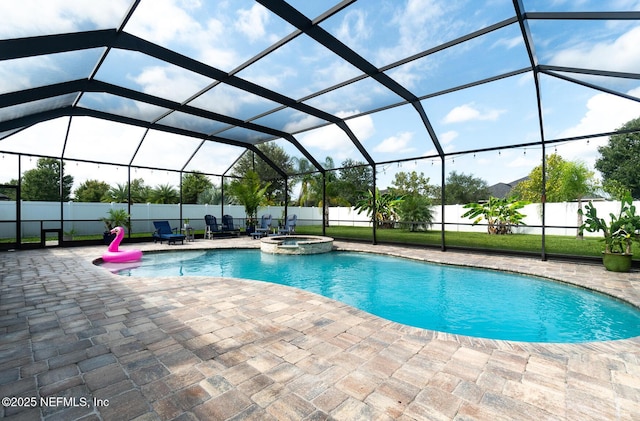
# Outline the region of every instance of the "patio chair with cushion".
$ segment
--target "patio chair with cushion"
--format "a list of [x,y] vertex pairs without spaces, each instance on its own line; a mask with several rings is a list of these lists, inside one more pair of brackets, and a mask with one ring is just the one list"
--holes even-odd
[[171,228],[169,222],[165,220],[166,221],[153,221],[154,226],[156,229],[153,235],[154,243],[158,241],[162,242],[166,240],[169,245],[173,243],[174,244],[179,240],[183,245],[184,243],[185,235],[178,233],[178,228]]
[[261,236],[265,236],[268,234],[271,227],[272,220],[272,216],[270,214],[266,214],[261,217],[261,221],[259,226],[255,229],[256,234],[260,235]]
[[240,234],[240,230],[239,228],[235,228],[233,220],[233,217],[230,215],[223,215],[222,220],[222,231],[226,233],[233,234],[237,236],[241,235]]
[[214,234],[216,233],[220,233],[222,232],[218,224],[217,225],[217,220],[215,216],[211,215],[205,215],[205,222],[206,226],[205,233],[205,238],[208,239],[213,239]]
[[295,233],[295,229],[297,221],[297,216],[298,215],[294,214],[288,216],[284,227],[279,228],[278,233],[279,234],[284,234],[289,235]]

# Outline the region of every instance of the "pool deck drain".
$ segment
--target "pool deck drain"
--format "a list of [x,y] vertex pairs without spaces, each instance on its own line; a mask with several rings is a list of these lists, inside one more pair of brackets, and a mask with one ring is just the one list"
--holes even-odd
[[[1,408],[0,416],[18,419],[154,420],[233,419],[279,420],[288,419],[385,420],[389,419],[570,420],[636,419],[640,411],[640,338],[587,344],[539,344],[480,339],[409,327],[385,320],[321,296],[280,285],[236,279],[190,277],[147,279],[118,277],[90,262],[101,255],[104,247],[78,247],[0,253],[0,388],[2,397],[37,398],[36,406],[17,399]],[[613,274],[596,265],[541,261],[536,259],[436,251],[335,241],[339,249],[370,251],[439,262],[503,269],[545,276],[596,289],[640,306],[640,273]],[[260,247],[254,240],[244,239],[201,240],[183,245],[135,244],[146,251],[231,247]]]

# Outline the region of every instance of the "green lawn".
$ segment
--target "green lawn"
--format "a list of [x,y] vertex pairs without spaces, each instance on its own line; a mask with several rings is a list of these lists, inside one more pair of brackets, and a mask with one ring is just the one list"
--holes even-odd
[[[527,234],[493,235],[476,232],[463,232],[445,231],[445,239],[447,246],[457,246],[475,248],[540,253],[542,246],[542,236]],[[545,235],[545,253],[581,256],[600,256],[603,248],[603,243],[599,237],[590,237],[580,240],[572,236]],[[377,238],[379,242],[388,242],[439,246],[441,242],[441,231],[412,232],[402,229],[377,229]],[[347,239],[372,240],[372,228],[338,226],[340,227],[327,227],[326,234],[336,238]],[[297,234],[303,234],[322,235],[322,226],[299,226],[295,228]],[[640,247],[635,243],[633,251],[636,256],[640,256]]]

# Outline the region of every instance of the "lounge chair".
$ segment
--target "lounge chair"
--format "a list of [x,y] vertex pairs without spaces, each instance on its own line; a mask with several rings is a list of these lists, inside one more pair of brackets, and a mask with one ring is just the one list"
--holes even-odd
[[270,214],[266,214],[261,217],[261,219],[260,226],[256,227],[255,234],[258,236],[265,236],[269,233],[271,226],[272,221],[272,217]]
[[166,221],[153,221],[154,226],[157,230],[153,233],[154,243],[160,241],[161,243],[166,240],[168,244],[175,243],[179,240],[183,245],[184,243],[185,235],[178,233],[178,228],[171,228],[169,222],[165,220]]
[[288,216],[284,227],[279,228],[278,233],[279,234],[284,234],[289,235],[295,233],[295,229],[297,221],[297,216],[298,215],[294,214]]
[[218,224],[217,225],[217,220],[215,216],[211,215],[205,215],[205,222],[206,226],[205,233],[205,238],[208,239],[213,239],[214,232],[215,233],[220,233],[222,232]]
[[240,229],[234,227],[233,217],[230,215],[223,215],[222,220],[222,231],[226,233],[233,234],[237,236],[241,235],[240,234]]

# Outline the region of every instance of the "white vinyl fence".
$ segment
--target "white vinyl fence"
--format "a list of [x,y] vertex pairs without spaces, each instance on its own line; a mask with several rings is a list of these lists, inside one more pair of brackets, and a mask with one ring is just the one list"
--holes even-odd
[[[105,228],[99,218],[106,216],[109,209],[127,209],[126,204],[114,203],[96,203],[66,202],[61,205],[59,202],[25,202],[21,202],[22,232],[23,237],[40,236],[41,223],[43,228],[58,228],[61,212],[65,220],[62,230],[66,232],[73,230],[77,235],[102,233]],[[169,220],[172,227],[180,227],[180,205],[146,204],[133,204],[131,208],[132,232],[154,232],[153,220]],[[566,202],[564,203],[549,203],[546,207],[546,233],[556,235],[576,235],[578,202]],[[446,205],[445,210],[445,229],[451,231],[464,231],[485,232],[487,227],[482,225],[472,226],[470,220],[461,216],[466,212],[462,205]],[[352,208],[342,207],[331,207],[329,211],[329,221],[331,226],[355,226],[370,227],[371,223],[365,213],[359,214]],[[182,219],[188,218],[191,226],[198,230],[205,230],[204,216],[208,214],[216,216],[220,223],[223,210],[220,205],[190,205],[182,205]],[[15,236],[16,205],[14,201],[0,201],[0,238],[10,238]],[[526,215],[525,225],[516,228],[515,232],[541,234],[541,204],[530,204],[520,211]],[[322,209],[315,207],[288,207],[288,213],[297,215],[299,225],[320,225],[322,221]],[[608,220],[609,213],[618,214],[621,203],[613,201],[595,202],[598,214]],[[224,205],[224,214],[233,215],[236,227],[244,227],[245,216],[244,207],[236,205]],[[271,214],[274,219],[282,219],[284,214],[284,206],[271,206],[258,209],[258,215]],[[440,206],[434,206],[434,224],[432,229],[439,230],[442,218]],[[633,203],[640,208],[640,202]],[[586,233],[584,235],[601,235]]]

